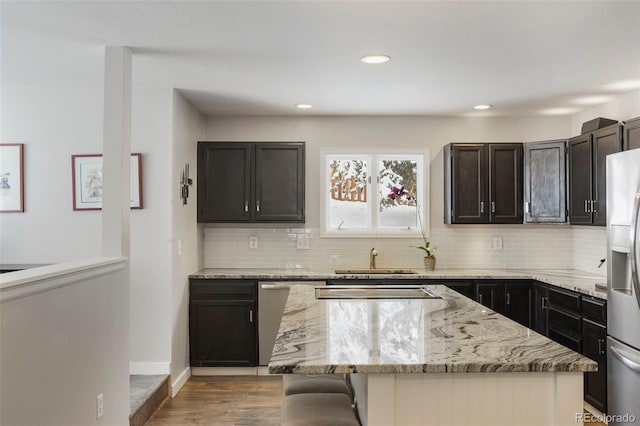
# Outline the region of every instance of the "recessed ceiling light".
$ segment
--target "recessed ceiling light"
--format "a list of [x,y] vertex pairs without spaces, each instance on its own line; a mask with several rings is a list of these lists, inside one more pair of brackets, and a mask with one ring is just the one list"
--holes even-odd
[[368,55],[364,56],[361,58],[361,62],[368,64],[379,64],[388,62],[391,58],[389,56],[380,54],[371,54],[373,55]]
[[308,109],[312,108],[312,105],[308,104],[296,104],[295,106],[300,109]]
[[474,109],[479,110],[486,110],[492,108],[492,105],[486,104],[482,104],[474,106]]

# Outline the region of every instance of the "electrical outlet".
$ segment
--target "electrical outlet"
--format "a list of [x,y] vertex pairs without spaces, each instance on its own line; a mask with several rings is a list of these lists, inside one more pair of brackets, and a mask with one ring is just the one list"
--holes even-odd
[[503,248],[503,241],[502,237],[494,237],[493,240],[493,249],[496,250],[502,250]]
[[256,236],[250,236],[249,239],[249,248],[252,249],[257,249],[258,247],[258,237]]
[[299,234],[297,238],[296,244],[296,248],[299,249],[305,249],[303,250],[309,249],[309,240],[308,236],[301,234]]
[[104,410],[103,399],[103,395],[101,392],[96,398],[96,416],[98,419],[103,416]]

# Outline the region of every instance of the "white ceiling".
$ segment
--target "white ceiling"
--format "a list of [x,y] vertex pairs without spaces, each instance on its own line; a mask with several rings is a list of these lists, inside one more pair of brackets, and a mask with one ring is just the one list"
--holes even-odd
[[[640,88],[640,1],[412,1],[115,1],[35,2],[2,0],[2,84],[28,84],[29,77],[42,78],[43,73],[73,81],[97,79],[83,61],[101,62],[103,45],[129,45],[134,53],[134,78],[139,82],[178,88],[205,115],[478,115],[482,114],[505,115],[573,113],[628,90]],[[374,66],[361,64],[360,57],[370,53],[385,53],[393,58],[388,64]],[[473,112],[472,105],[488,102],[496,107],[488,112]],[[314,109],[302,111],[293,106],[297,103],[313,103]],[[622,82],[633,83],[622,88],[613,86]]]

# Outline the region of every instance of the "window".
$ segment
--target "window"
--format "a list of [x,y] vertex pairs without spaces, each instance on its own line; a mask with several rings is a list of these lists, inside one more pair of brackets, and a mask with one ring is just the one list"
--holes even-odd
[[[323,152],[321,201],[323,214],[322,223],[322,235],[336,237],[348,236],[377,237],[383,236],[396,237],[417,237],[421,235],[420,228],[421,224],[428,237],[428,173],[425,160],[428,156],[428,151],[418,152],[358,152],[336,151]],[[394,188],[404,188],[406,196],[393,199],[389,197]]]

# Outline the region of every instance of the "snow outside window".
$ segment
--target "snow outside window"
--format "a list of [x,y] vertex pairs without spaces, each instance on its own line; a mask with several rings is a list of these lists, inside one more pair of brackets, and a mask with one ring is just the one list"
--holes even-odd
[[[420,237],[420,225],[428,236],[428,185],[425,158],[428,158],[428,152],[421,153],[414,151],[405,153],[391,152],[346,153],[344,150],[323,153],[322,193],[322,236],[337,237],[347,236],[378,237],[382,236],[395,237]],[[407,195],[394,199],[390,198],[393,187],[405,189]]]

